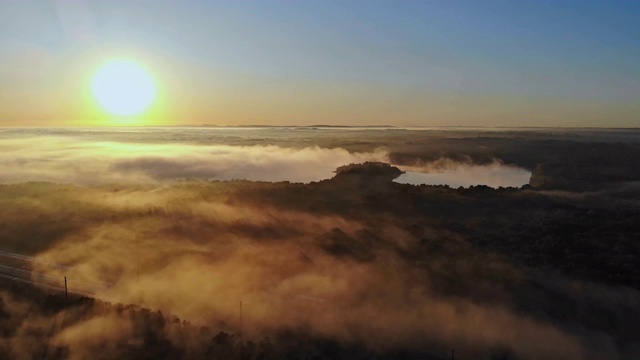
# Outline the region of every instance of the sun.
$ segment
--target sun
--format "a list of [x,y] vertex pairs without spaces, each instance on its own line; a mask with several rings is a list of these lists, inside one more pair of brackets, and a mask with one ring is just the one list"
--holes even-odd
[[118,59],[109,61],[100,67],[95,74],[92,80],[92,92],[99,104],[108,112],[114,115],[121,116],[131,116],[140,114],[148,108],[153,102],[157,93],[156,85],[150,73],[142,66],[132,60],[124,59]]

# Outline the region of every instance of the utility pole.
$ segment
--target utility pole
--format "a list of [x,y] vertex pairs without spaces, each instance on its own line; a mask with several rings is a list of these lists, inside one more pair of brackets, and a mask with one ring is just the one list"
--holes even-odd
[[64,279],[65,289],[65,304],[68,304],[68,295],[67,282],[67,278],[65,275]]

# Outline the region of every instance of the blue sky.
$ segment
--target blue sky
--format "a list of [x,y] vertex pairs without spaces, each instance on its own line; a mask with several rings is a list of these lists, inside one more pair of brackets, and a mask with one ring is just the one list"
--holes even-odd
[[[82,66],[90,67],[89,62],[113,56],[134,56],[150,64],[167,89],[167,113],[175,119],[168,122],[247,123],[321,123],[422,125],[577,126],[638,126],[640,110],[637,104],[640,90],[640,1],[225,1],[4,1],[0,1],[0,101],[17,102],[11,118],[40,123],[90,115],[68,110],[80,108],[73,96],[61,100],[56,93],[61,78],[68,79],[65,92],[81,91],[71,83],[83,80]],[[69,104],[68,109],[57,106],[41,113],[26,105],[30,89],[35,93],[34,102],[52,97]],[[255,112],[236,108],[255,104]],[[68,64],[82,64],[77,73]],[[201,99],[211,93],[212,99]]]

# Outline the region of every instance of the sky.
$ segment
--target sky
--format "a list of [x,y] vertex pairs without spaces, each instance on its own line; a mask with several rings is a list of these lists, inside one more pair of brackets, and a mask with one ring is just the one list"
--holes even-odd
[[[639,127],[640,121],[640,1],[541,0],[503,1],[484,0],[464,1],[196,1],[0,0],[0,126],[217,125],[308,125],[493,126]],[[91,79],[101,65],[113,58],[132,59],[146,68],[157,84],[157,97],[148,110],[134,117],[120,118],[101,109],[91,91]]]

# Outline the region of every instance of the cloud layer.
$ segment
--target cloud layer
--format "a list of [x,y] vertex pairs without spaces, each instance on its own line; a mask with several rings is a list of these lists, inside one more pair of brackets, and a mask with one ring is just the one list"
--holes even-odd
[[159,182],[189,178],[225,180],[238,179],[269,181],[310,182],[330,178],[337,167],[345,164],[369,161],[387,161],[386,153],[382,150],[364,153],[352,153],[340,148],[330,149],[317,147],[297,148],[284,148],[272,145],[239,146],[219,145],[200,145],[169,143],[153,144],[95,141],[84,141],[77,138],[41,136],[18,139],[4,139],[0,143],[0,183],[12,183],[26,181],[43,181],[81,184]]
[[[370,161],[390,162],[388,154],[383,148],[366,152],[352,152],[342,148],[308,147],[283,147],[275,145],[211,145],[171,142],[164,140],[148,143],[138,142],[106,141],[102,139],[87,139],[80,136],[54,136],[46,135],[0,139],[0,183],[14,183],[26,181],[41,181],[89,185],[94,184],[122,183],[127,184],[169,182],[182,179],[223,180],[243,179],[257,181],[286,181],[307,183],[331,178],[336,167],[348,164]],[[492,187],[507,186],[519,187],[529,182],[530,172],[514,166],[507,166],[498,159],[489,164],[479,165],[468,162],[459,162],[444,158],[429,162],[420,162],[412,166],[400,166],[407,173],[396,181],[404,183],[458,186],[487,185]],[[117,139],[123,135],[115,134]]]

